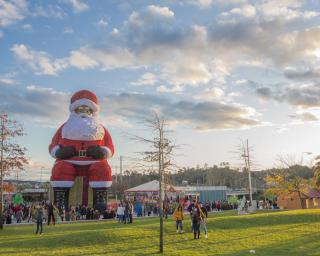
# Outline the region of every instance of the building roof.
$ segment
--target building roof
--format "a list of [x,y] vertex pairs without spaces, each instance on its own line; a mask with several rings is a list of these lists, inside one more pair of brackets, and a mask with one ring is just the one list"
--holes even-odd
[[[148,182],[132,188],[125,190],[125,192],[158,192],[159,190],[159,181],[155,180],[151,180],[153,181]],[[167,184],[167,190],[171,192],[175,191],[174,187],[170,185]]]
[[307,197],[311,199],[314,198],[320,198],[320,191],[316,189],[312,189],[314,188],[310,189],[309,190],[307,194],[306,192]]
[[47,193],[48,191],[47,189],[39,188],[28,188],[21,191],[22,194],[27,193]]
[[222,191],[226,191],[229,189],[225,186],[174,186],[174,187],[177,191],[190,192],[211,191],[215,191],[217,190]]
[[[172,192],[186,192],[193,193],[191,192],[210,191],[218,191],[216,190],[223,191],[227,191],[227,187],[225,186],[173,186],[169,184],[167,184],[167,191]],[[132,188],[125,190],[125,192],[158,192],[159,190],[159,183],[156,179],[151,181]]]

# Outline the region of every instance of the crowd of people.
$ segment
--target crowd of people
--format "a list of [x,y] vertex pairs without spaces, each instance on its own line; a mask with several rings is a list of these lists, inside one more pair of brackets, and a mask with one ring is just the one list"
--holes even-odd
[[38,202],[26,203],[14,205],[13,203],[5,205],[3,213],[4,213],[4,220],[6,224],[18,223],[27,222],[36,222],[37,216],[37,209],[41,208],[43,212],[43,222],[47,222],[48,224],[53,223],[54,225],[57,220],[62,221],[93,220],[102,218],[106,219],[115,217],[115,210],[111,211],[107,210],[102,213],[92,207],[82,206],[73,206],[68,208],[62,207],[57,207],[50,202]]
[[[4,210],[4,219],[6,224],[28,222],[33,222],[37,224],[36,234],[43,234],[43,223],[51,224],[55,225],[56,221],[63,222],[83,220],[115,219],[120,223],[128,224],[133,223],[133,216],[139,217],[148,216],[158,216],[160,211],[158,203],[149,201],[143,202],[125,200],[116,205],[109,207],[103,212],[88,206],[82,205],[67,207],[57,207],[50,202],[38,202],[18,204],[6,204]],[[187,198],[183,200],[165,200],[163,204],[163,213],[165,218],[168,218],[168,215],[172,215],[175,220],[176,233],[185,233],[183,223],[186,215],[190,215],[191,230],[194,235],[194,239],[199,239],[201,226],[204,233],[204,237],[208,238],[206,225],[208,212],[237,209],[238,204],[234,203],[232,204],[227,201],[222,201],[218,200],[213,202],[207,201],[202,203],[192,198]],[[257,209],[278,209],[276,200],[267,200],[257,201]]]
[[[194,239],[200,239],[200,227],[202,227],[204,232],[204,236],[207,240],[208,237],[206,224],[208,216],[208,212],[207,207],[200,202],[192,201],[189,205],[187,209],[186,209],[190,216],[191,224],[191,231],[192,231],[194,235]],[[173,216],[176,222],[176,232],[179,233],[184,233],[183,226],[183,222],[185,214],[185,209],[180,203],[175,210],[173,214]]]
[[123,201],[125,202],[120,202],[117,207],[116,216],[118,220],[118,222],[126,224],[128,223],[132,223],[133,222],[133,218],[134,210],[132,203],[129,201]]

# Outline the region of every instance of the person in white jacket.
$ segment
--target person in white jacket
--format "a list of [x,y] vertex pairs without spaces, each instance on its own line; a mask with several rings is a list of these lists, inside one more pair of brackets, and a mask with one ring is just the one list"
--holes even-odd
[[119,204],[117,210],[118,223],[119,222],[123,222],[124,220],[124,215],[125,207],[121,204]]

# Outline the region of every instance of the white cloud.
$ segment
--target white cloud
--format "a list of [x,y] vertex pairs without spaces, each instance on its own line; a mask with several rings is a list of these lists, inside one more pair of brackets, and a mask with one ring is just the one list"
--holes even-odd
[[312,113],[308,112],[301,112],[303,113],[298,113],[294,115],[290,115],[290,117],[298,121],[303,123],[306,122],[314,122],[319,121],[318,117]]
[[73,34],[74,32],[74,30],[70,27],[65,27],[63,33],[66,34]]
[[282,125],[278,127],[276,127],[275,131],[280,134],[282,134],[288,131],[289,129],[288,125]]
[[154,84],[158,81],[156,75],[152,73],[151,73],[147,72],[149,73],[144,73],[140,78],[138,81],[130,83],[133,85],[139,85],[137,86],[146,85],[156,85]]
[[[137,30],[150,31],[150,29],[154,29],[156,28],[160,29],[161,32],[163,28],[164,29],[167,29],[167,25],[172,23],[174,20],[174,12],[167,7],[163,7],[152,5],[145,7],[142,11],[139,12],[135,11],[130,14],[128,21],[124,22],[125,26],[131,30]],[[158,25],[161,24],[160,26]]]
[[119,34],[119,30],[117,28],[113,28],[112,32],[111,33],[112,36],[117,36]]
[[[247,3],[247,0],[188,0],[187,2],[191,4],[199,6],[201,8],[208,8],[212,6],[213,5],[230,5],[239,4],[243,4]],[[182,3],[185,3],[187,1],[182,1]]]
[[34,50],[23,44],[17,45],[16,43],[11,49],[17,59],[24,63],[38,75],[56,75],[60,72],[71,66],[75,67],[82,70],[98,67],[102,70],[105,70],[121,68],[132,68],[140,66],[137,59],[129,50],[116,47],[112,48],[108,51],[90,48],[91,47],[83,47],[78,50],[71,51],[69,56],[64,58],[55,58],[49,55],[47,52]]
[[19,21],[24,19],[27,11],[27,2],[24,0],[0,0],[0,27],[7,27]]
[[3,85],[0,83],[1,98],[0,107],[9,113],[23,116],[28,118],[29,121],[41,125],[49,127],[56,127],[61,122],[63,122],[68,115],[68,106],[70,99],[70,95],[52,88],[46,88],[35,85],[30,85],[25,88],[15,84],[8,86]]
[[[133,123],[149,116],[151,112],[156,110],[164,114],[169,121],[173,122],[177,125],[188,126],[190,129],[203,130],[238,129],[256,126],[263,124],[257,119],[258,114],[254,109],[244,105],[232,103],[209,102],[205,101],[197,102],[185,100],[181,101],[175,101],[168,98],[149,94],[124,93],[120,94],[114,94],[99,99],[101,107],[101,114],[108,123],[108,125],[125,125],[129,127]],[[51,88],[46,88],[33,85],[22,88],[15,85],[11,86],[5,86],[0,83],[0,89],[3,99],[0,103],[0,106],[8,113],[30,117],[30,121],[52,127],[56,126],[68,117],[68,107],[71,95]],[[108,119],[109,116],[113,118]]]
[[172,18],[174,17],[174,12],[167,7],[163,7],[154,5],[151,5],[147,7],[147,12],[152,15],[155,16],[160,16]]
[[30,24],[25,24],[21,27],[24,29],[29,31],[32,30],[32,25]]
[[280,18],[284,20],[290,20],[294,19],[301,18],[309,19],[317,16],[320,14],[319,12],[309,11],[303,11],[298,8],[302,6],[302,1],[298,1],[292,0],[286,1],[271,0],[267,1],[262,1],[261,4],[258,4],[257,7],[259,10],[260,14],[264,19],[269,20],[273,20],[276,18]]
[[238,85],[246,85],[249,81],[245,79],[239,79],[235,81],[235,84]]
[[247,128],[263,124],[255,117],[259,114],[254,109],[243,105],[231,103],[227,104],[218,102],[209,102],[205,101],[201,102],[197,102],[185,100],[181,101],[172,101],[167,98],[154,95],[140,94],[134,94],[124,93],[117,95],[111,95],[102,100],[102,105],[104,101],[108,103],[108,109],[107,113],[114,113],[128,120],[135,120],[149,116],[151,111],[158,111],[163,114],[167,118],[169,122],[173,122],[177,125],[189,127],[189,128],[203,131],[227,129],[238,129]]
[[213,4],[214,0],[191,0],[190,2],[203,8],[211,6]]
[[199,100],[207,101],[220,100],[224,97],[224,91],[222,89],[215,87],[211,88],[207,88],[202,92],[199,94],[194,96],[193,98]]
[[66,2],[70,4],[73,9],[73,10],[75,13],[79,13],[87,10],[88,8],[89,10],[89,6],[85,3],[80,0],[66,0]]
[[97,23],[98,26],[103,27],[107,27],[108,25],[108,21],[107,21],[104,19],[100,19]]
[[17,81],[11,78],[5,77],[1,77],[0,75],[0,83],[8,85],[12,85],[17,83]]
[[291,84],[275,88],[265,87],[261,87],[256,89],[258,96],[264,99],[271,99],[275,100],[279,102],[285,102],[300,109],[307,109],[320,108],[320,88],[318,84],[310,83],[309,84],[303,83],[293,83]]
[[[206,84],[212,79],[212,75],[206,64],[200,62],[196,59],[179,56],[175,61],[169,61],[164,64],[162,71],[163,80],[167,81],[170,84],[177,85],[175,86],[188,85],[197,86],[201,84]],[[192,63],[192,65],[189,64]]]
[[[35,17],[39,17],[54,18],[61,19],[65,17],[67,15],[60,6],[56,5],[52,5],[48,4],[50,5],[39,5],[35,6],[33,10],[31,10],[31,15]],[[44,2],[45,1],[41,2],[44,3]]]
[[269,0],[267,1],[261,0],[257,1],[252,1],[252,4],[244,3],[226,12],[221,13],[219,21],[221,23],[229,24],[238,22],[237,16],[248,18],[255,18],[260,21],[267,22],[275,21],[276,20],[280,21],[287,22],[297,19],[305,19],[307,20],[319,16],[320,12],[303,10],[302,9],[303,1],[279,0]]
[[80,69],[85,70],[83,69],[93,68],[99,65],[97,61],[92,58],[84,53],[80,50],[81,51],[72,51],[70,54],[70,63],[71,65]]
[[[83,59],[87,59],[90,64],[83,68],[91,68],[98,63],[100,70],[107,70],[121,68],[133,68],[138,65],[138,60],[134,54],[127,49],[118,47],[114,47],[106,50],[87,47],[83,47],[78,51],[73,51],[73,54],[77,54],[80,53]],[[81,67],[76,63],[71,63],[76,67]]]
[[55,75],[56,75],[61,71],[68,67],[68,60],[66,59],[53,59],[50,55],[45,52],[41,51],[35,51],[22,44],[19,45],[15,44],[11,49],[11,50],[15,55],[18,59],[30,67],[36,74]]
[[166,86],[162,85],[158,87],[157,88],[157,92],[164,93],[176,93],[181,92],[183,91],[183,87],[179,86],[177,86],[177,85],[170,88]]
[[247,18],[252,18],[256,16],[256,10],[254,6],[252,5],[246,4],[248,5],[245,5],[240,8],[235,8],[230,11],[230,14],[235,14],[243,16]]

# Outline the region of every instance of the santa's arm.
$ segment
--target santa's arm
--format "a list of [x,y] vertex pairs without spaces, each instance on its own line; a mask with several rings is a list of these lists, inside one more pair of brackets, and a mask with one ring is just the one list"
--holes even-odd
[[114,147],[111,136],[107,129],[105,128],[104,127],[105,132],[104,139],[104,145],[102,146],[101,147],[105,149],[107,152],[107,158],[111,158],[114,154]]
[[61,132],[63,125],[57,130],[57,131],[53,137],[50,145],[49,146],[49,151],[50,155],[54,158],[56,158],[56,152],[59,148],[59,143],[62,137]]

